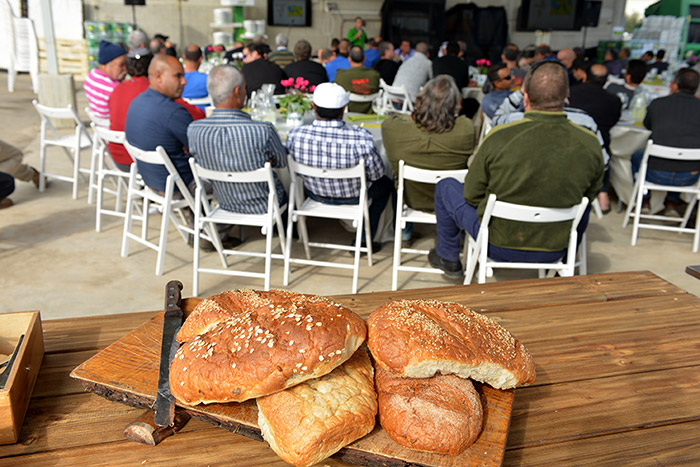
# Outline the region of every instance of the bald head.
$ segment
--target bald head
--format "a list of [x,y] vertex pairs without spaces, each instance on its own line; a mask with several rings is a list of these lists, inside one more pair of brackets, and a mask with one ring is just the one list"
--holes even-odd
[[186,83],[183,68],[177,58],[167,55],[159,54],[154,56],[149,67],[148,73],[150,85],[150,88],[172,99],[176,99],[181,97],[183,88]]
[[418,52],[422,53],[427,56],[429,51],[429,47],[427,43],[425,42],[418,42],[415,47],[415,51]]
[[525,104],[526,110],[557,111],[562,111],[563,107],[564,101],[568,94],[568,78],[566,70],[560,63],[545,61],[545,62],[536,62],[526,76],[524,86]]
[[575,60],[576,56],[575,52],[569,48],[561,49],[557,54],[557,59],[566,66],[567,70],[571,68],[574,60]]
[[604,86],[607,80],[608,74],[608,70],[604,65],[600,64],[593,64],[588,68],[586,82],[593,83],[602,86]]

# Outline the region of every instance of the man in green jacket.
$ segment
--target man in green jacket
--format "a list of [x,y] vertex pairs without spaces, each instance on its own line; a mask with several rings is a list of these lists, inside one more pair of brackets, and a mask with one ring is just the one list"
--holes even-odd
[[[525,115],[523,120],[495,128],[482,143],[473,160],[464,184],[451,179],[443,180],[436,186],[435,205],[438,238],[437,247],[429,252],[430,265],[443,270],[449,278],[461,278],[463,273],[459,257],[459,234],[461,229],[476,239],[489,194],[495,193],[499,200],[519,204],[561,208],[577,205],[584,195],[593,201],[601,188],[604,169],[604,163],[600,145],[593,133],[570,122],[563,111],[564,100],[568,94],[568,79],[566,70],[560,63],[550,61],[534,65],[524,81],[524,95]],[[523,262],[555,262],[564,255],[570,227],[569,223],[541,224],[527,224],[493,218],[489,232],[489,256],[498,261]],[[588,222],[589,208],[578,226],[579,233],[584,232]]]
[[[364,52],[359,46],[353,46],[350,51],[349,56],[350,68],[345,70],[338,70],[334,82],[338,84],[350,93],[361,95],[369,95],[378,92],[380,83],[380,75],[376,70],[368,69],[363,65],[364,59]],[[358,113],[369,113],[372,109],[372,102],[353,102],[351,101],[348,106],[348,111]]]

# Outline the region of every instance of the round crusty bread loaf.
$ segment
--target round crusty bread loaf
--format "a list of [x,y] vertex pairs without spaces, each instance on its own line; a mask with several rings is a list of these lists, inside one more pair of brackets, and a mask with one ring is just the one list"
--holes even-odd
[[378,367],[375,373],[376,388],[378,396],[380,424],[392,439],[403,446],[413,449],[453,455],[461,453],[477,439],[481,431],[483,422],[483,411],[480,397],[470,380],[453,375],[439,375],[429,378],[400,378]]
[[258,398],[258,422],[264,438],[281,458],[297,467],[313,465],[330,456],[345,446],[371,432],[374,427],[377,410],[377,400],[374,388],[374,373],[368,352],[365,347],[360,347],[348,361],[323,377],[308,380],[291,388],[271,395]]
[[[273,289],[269,291],[262,291],[250,289],[236,289],[238,290],[225,291],[201,301],[189,315],[177,335],[177,340],[182,343],[198,335],[203,334],[221,322],[226,321],[243,312],[268,304],[281,304],[288,303],[298,299],[303,295],[293,292],[277,289]],[[307,294],[306,298],[311,301],[322,298]]]
[[487,383],[499,390],[535,382],[535,365],[527,349],[505,329],[488,318],[459,304],[434,301],[410,300],[389,302],[376,310],[368,317],[368,345],[377,365],[397,376],[417,378],[426,378],[437,374],[453,374]]
[[[257,308],[239,311],[183,344],[175,355],[170,367],[170,385],[172,394],[181,402],[191,405],[216,402],[239,402],[279,391],[309,379],[325,375],[347,360],[364,341],[366,334],[366,327],[363,319],[347,308],[317,296],[290,293],[288,301],[276,304],[268,303]],[[197,319],[206,320],[203,304]]]

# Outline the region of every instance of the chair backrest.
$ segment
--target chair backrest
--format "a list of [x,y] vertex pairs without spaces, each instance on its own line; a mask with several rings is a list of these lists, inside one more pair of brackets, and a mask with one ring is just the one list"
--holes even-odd
[[124,131],[110,130],[106,128],[99,126],[94,122],[92,122],[91,127],[95,133],[97,139],[101,140],[103,144],[110,143],[120,144],[124,144],[126,140]]
[[652,157],[665,159],[685,161],[700,161],[700,149],[679,148],[654,144],[652,140],[648,140],[642,162],[645,166],[649,157]]
[[365,178],[365,171],[364,158],[360,158],[358,164],[354,167],[338,169],[333,169],[314,167],[295,162],[290,155],[288,159],[290,173],[293,179],[294,174],[322,178],[339,179],[360,178],[364,186]]
[[423,169],[408,165],[404,160],[399,160],[399,183],[402,184],[404,179],[429,184],[437,184],[440,180],[448,178],[453,178],[463,183],[469,169],[445,170],[433,170]]
[[204,96],[206,97],[196,98],[183,98],[186,102],[192,105],[198,106],[201,105],[205,106],[209,106],[213,105],[212,101],[210,96]]
[[191,208],[194,208],[194,200],[187,186],[172,162],[169,156],[163,147],[159,146],[153,151],[146,151],[135,147],[125,140],[123,144],[127,151],[134,160],[139,160],[146,163],[165,166],[168,172],[170,178],[174,180],[175,185],[183,197],[187,202]]
[[353,93],[349,93],[349,98],[350,102],[357,102],[361,103],[372,102],[378,98],[382,96],[382,91],[366,95]]
[[41,104],[36,100],[32,100],[32,102],[38,112],[43,119],[53,118],[58,119],[69,119],[74,120],[76,124],[83,125],[83,124],[72,105],[69,105],[65,107],[51,107]]
[[88,116],[91,122],[96,124],[97,126],[105,128],[109,128],[110,124],[110,119],[103,118],[96,116],[89,106],[85,106],[84,110]]
[[404,85],[394,86],[389,85],[382,79],[380,79],[380,89],[382,89],[383,93],[382,95],[385,109],[385,111],[390,111],[397,112],[398,110],[393,107],[392,99],[402,99],[402,105],[401,112],[406,113],[413,111],[413,104],[408,93],[407,89]]
[[568,208],[557,208],[534,206],[521,205],[497,200],[496,194],[491,194],[488,199],[486,208],[483,216],[482,225],[487,225],[491,217],[495,217],[509,220],[532,223],[551,223],[567,221],[573,221],[574,230],[578,224],[583,215],[588,204],[588,198],[584,197],[580,203]]

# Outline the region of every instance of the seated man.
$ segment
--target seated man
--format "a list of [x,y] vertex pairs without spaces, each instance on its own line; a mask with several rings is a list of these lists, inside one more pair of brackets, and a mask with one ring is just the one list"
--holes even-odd
[[[210,117],[191,123],[187,130],[190,151],[196,162],[205,168],[220,171],[242,172],[255,170],[263,167],[266,162],[271,162],[272,167],[287,167],[286,149],[281,142],[275,127],[269,122],[253,121],[249,115],[241,110],[244,106],[246,98],[245,82],[241,73],[237,68],[226,65],[221,65],[216,67],[209,73],[207,87],[215,108]],[[212,181],[214,196],[224,210],[247,214],[262,214],[267,212],[268,187],[266,183],[232,185],[228,183]],[[284,206],[288,200],[282,183],[275,176],[277,197],[280,206]]]
[[[700,83],[700,76],[696,70],[687,68],[679,70],[671,86],[671,95],[656,99],[648,106],[646,116],[644,120],[644,126],[651,131],[650,139],[655,143],[661,145],[682,148],[700,148],[700,131],[698,131],[698,122],[700,122],[700,100],[694,96]],[[649,162],[646,178],[649,182],[667,185],[680,186],[694,185],[700,176],[700,165],[694,161],[678,161],[663,159],[656,159],[652,157]],[[632,173],[636,174],[639,170],[644,151],[642,150],[633,154],[631,159]],[[668,193],[666,200],[666,206],[668,210],[676,210],[677,203],[681,200],[678,193]]]
[[450,41],[446,44],[445,51],[445,55],[436,59],[433,63],[433,77],[444,73],[452,76],[459,89],[468,86],[469,82],[469,65],[459,56],[460,50],[460,45],[455,41]]
[[497,109],[502,103],[511,93],[511,88],[513,81],[512,73],[505,63],[500,63],[492,66],[489,70],[488,79],[491,85],[491,91],[484,96],[481,104],[483,112],[490,118],[493,118]]
[[[175,57],[163,53],[153,56],[148,70],[149,88],[133,99],[128,110],[125,127],[126,140],[132,145],[146,151],[152,151],[162,145],[182,179],[192,194],[195,188],[194,179],[189,164],[189,146],[187,136],[187,128],[194,119],[189,112],[174,100],[180,98],[185,84],[184,69]],[[168,176],[167,168],[163,166],[137,161],[138,170],[147,186],[159,193],[165,192],[165,183]],[[239,239],[229,238],[224,241],[224,247],[234,246],[240,243]],[[219,231],[223,240],[228,232]],[[211,245],[204,244],[202,249],[210,249]],[[189,222],[193,222],[192,215]]]
[[308,41],[302,39],[295,44],[294,49],[294,53],[295,61],[283,68],[288,78],[295,78],[302,77],[309,82],[309,86],[316,86],[328,80],[327,75],[323,65],[310,59],[312,50],[311,45]]
[[415,48],[415,52],[410,59],[405,59],[399,68],[395,77],[393,85],[398,86],[405,85],[411,102],[415,102],[419,90],[427,81],[433,77],[433,70],[432,63],[429,58],[429,48],[427,42],[419,42]]
[[125,60],[127,52],[120,46],[107,41],[102,40],[99,45],[98,66],[90,71],[85,79],[84,86],[85,93],[91,110],[97,118],[109,119],[109,113],[108,104],[109,98],[114,89],[126,76],[126,71]]
[[638,87],[643,81],[647,72],[647,66],[643,61],[634,59],[628,62],[624,78],[625,80],[624,84],[619,84],[610,82],[603,88],[608,92],[618,97],[622,103],[622,109],[625,110],[629,109],[634,97],[640,88]]
[[[186,49],[184,56],[184,62],[185,78],[187,82],[182,93],[182,98],[194,99],[207,97],[208,94],[206,86],[207,80],[207,75],[198,71],[200,65],[202,61],[202,53],[200,47],[194,44],[190,44]],[[206,106],[201,105],[199,106],[203,111]]]
[[394,59],[394,47],[389,41],[381,41],[378,50],[379,50],[380,56],[379,60],[374,64],[373,69],[379,72],[381,79],[383,79],[386,84],[392,85],[399,67],[399,64]]
[[295,57],[288,49],[289,38],[286,34],[280,33],[275,36],[275,42],[277,46],[276,50],[268,54],[268,60],[283,69],[294,61]]
[[[437,248],[430,250],[429,259],[431,265],[444,271],[448,278],[463,278],[462,266],[459,260],[460,246],[460,228],[476,239],[489,194],[495,193],[499,200],[519,204],[564,208],[578,204],[583,196],[595,199],[602,183],[604,165],[600,147],[594,135],[587,130],[571,123],[563,111],[563,105],[568,93],[568,76],[565,68],[558,62],[543,62],[528,72],[524,85],[525,117],[518,122],[493,129],[480,146],[471,164],[464,185],[453,179],[443,180],[436,185],[435,200],[438,239]],[[569,225],[559,223],[537,225],[517,223],[496,219],[491,223],[489,237],[489,256],[498,261],[552,262],[562,258],[568,243]],[[589,208],[578,226],[579,233],[586,231]]]
[[[305,165],[332,169],[349,168],[357,165],[360,158],[364,158],[367,178],[369,185],[367,192],[369,203],[370,230],[373,239],[377,231],[380,216],[393,192],[393,183],[385,174],[382,160],[378,153],[371,134],[368,130],[356,126],[346,125],[342,118],[349,99],[348,93],[340,86],[334,83],[322,83],[314,91],[312,104],[316,113],[316,119],[312,124],[299,127],[291,131],[287,139],[287,147],[294,160]],[[338,205],[359,203],[360,180],[344,180],[338,181],[313,178],[304,178],[304,185],[307,196],[319,202]],[[380,250],[382,244],[372,242],[372,249],[375,253]],[[363,245],[367,242],[363,234]]]
[[[344,70],[339,70],[337,74],[334,82],[340,85],[347,91],[355,94],[364,95],[369,95],[379,91],[380,74],[375,70],[369,70],[363,65],[364,59],[364,54],[362,49],[357,46],[353,46],[350,52],[349,57],[351,68]],[[349,112],[363,113],[369,113],[372,109],[372,102],[349,102],[348,109]]]
[[329,82],[333,82],[338,71],[338,70],[350,68],[350,63],[347,57],[350,49],[350,45],[346,38],[339,42],[339,49],[331,55],[330,60],[325,63],[325,69],[327,76]]
[[283,70],[277,65],[267,60],[265,56],[269,48],[266,44],[248,45],[244,50],[245,57],[242,71],[247,84],[246,88],[248,97],[250,97],[253,91],[259,90],[263,84],[275,84],[275,89],[274,94],[284,94],[285,90],[281,83],[287,77]]

